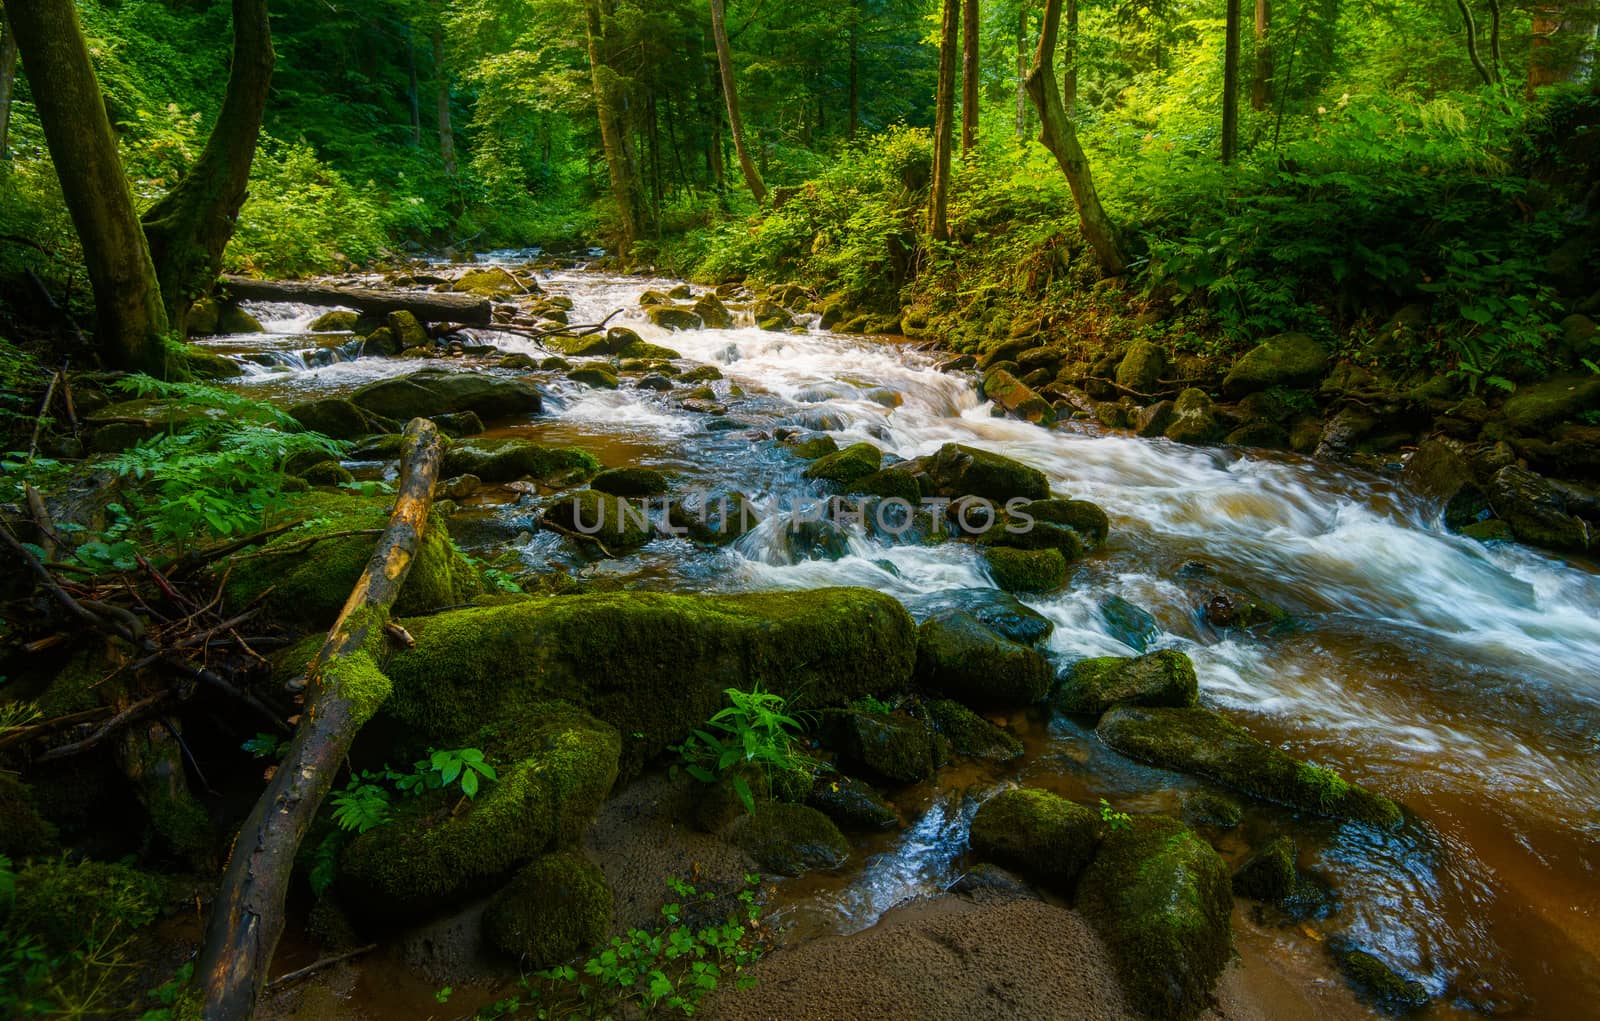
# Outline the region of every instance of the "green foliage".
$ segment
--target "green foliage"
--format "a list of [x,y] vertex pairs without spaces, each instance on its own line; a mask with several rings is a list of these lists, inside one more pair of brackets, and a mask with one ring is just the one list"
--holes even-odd
[[873,696],[867,695],[850,703],[850,708],[860,712],[883,716],[889,716],[893,711],[894,707],[892,703],[881,700]]
[[345,788],[332,794],[330,800],[333,805],[333,818],[335,823],[344,830],[360,834],[387,823],[390,817],[391,795],[388,789],[380,785],[352,779]]
[[1131,828],[1132,822],[1131,816],[1127,813],[1115,810],[1106,799],[1102,798],[1099,801],[1099,813],[1101,819],[1111,831],[1123,830]]
[[707,722],[708,729],[696,729],[682,745],[676,747],[690,776],[704,783],[715,783],[720,776],[728,775],[736,794],[747,811],[754,809],[754,794],[747,780],[736,771],[739,766],[750,765],[760,769],[770,779],[773,773],[807,768],[807,759],[798,750],[797,741],[803,725],[785,712],[787,699],[775,693],[761,691],[758,685],[749,692],[730,687],[724,693],[730,703]]
[[415,762],[410,772],[400,772],[386,766],[381,770],[365,770],[353,775],[344,788],[331,795],[334,822],[343,830],[360,834],[390,822],[393,795],[390,788],[404,795],[415,797],[432,790],[447,790],[455,784],[467,799],[475,799],[482,783],[495,781],[498,777],[495,768],[488,762],[480,748],[465,748],[454,750],[429,750],[426,757]]
[[241,745],[241,749],[249,753],[254,757],[276,759],[281,758],[287,749],[288,741],[276,735],[259,732]]

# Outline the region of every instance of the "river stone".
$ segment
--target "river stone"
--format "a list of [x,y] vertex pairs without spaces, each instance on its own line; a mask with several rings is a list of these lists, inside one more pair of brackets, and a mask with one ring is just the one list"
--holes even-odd
[[1138,341],[1133,344],[1117,368],[1116,380],[1120,386],[1140,394],[1150,394],[1155,390],[1167,369],[1167,361],[1165,351],[1157,345],[1147,341]]
[[1048,618],[1024,604],[1013,595],[992,589],[949,589],[923,596],[908,597],[907,602],[914,614],[930,617],[941,610],[958,610],[969,614],[990,630],[1010,641],[1034,647],[1052,635],[1054,624]]
[[647,309],[652,307],[670,305],[673,299],[667,293],[652,289],[642,293],[638,301],[639,306]]
[[1237,360],[1223,382],[1223,394],[1230,399],[1236,399],[1255,392],[1280,386],[1293,388],[1314,385],[1325,375],[1329,359],[1326,350],[1309,336],[1299,333],[1286,333],[1269,338]]
[[720,330],[730,329],[733,325],[733,316],[719,298],[715,294],[707,293],[699,298],[692,309],[707,329]]
[[592,476],[599,470],[599,463],[591,454],[576,447],[548,447],[517,438],[488,438],[478,437],[453,443],[444,455],[440,472],[446,477],[469,474],[489,483],[502,483],[528,478],[564,484],[574,484]]
[[311,332],[318,333],[350,333],[356,330],[360,317],[356,311],[337,309],[325,313],[308,323],[307,329]]
[[613,895],[600,869],[576,852],[561,852],[543,856],[519,871],[508,886],[492,899],[481,920],[486,944],[527,968],[547,968],[566,962],[584,950],[603,944],[608,931],[613,909]]
[[1053,678],[1049,662],[1038,651],[999,636],[970,614],[957,610],[941,610],[919,626],[916,675],[919,684],[928,691],[943,694],[976,708],[994,705],[1027,705],[1041,701],[1049,691]]
[[836,869],[849,857],[849,843],[832,820],[816,809],[803,805],[768,802],[759,804],[734,832],[733,839],[763,870],[783,876],[798,876],[810,871]]
[[636,382],[637,389],[659,392],[667,392],[673,390],[673,384],[669,378],[659,373],[652,373],[644,376]]
[[927,710],[939,731],[950,743],[952,751],[960,755],[1003,762],[1020,758],[1025,752],[1023,744],[1010,733],[952,699],[936,699],[926,703]]
[[369,383],[357,389],[350,400],[363,410],[401,422],[447,413],[472,411],[486,422],[542,411],[542,399],[538,390],[530,384],[480,373],[425,370],[408,376]]
[[385,322],[395,339],[397,347],[402,351],[409,349],[427,346],[432,342],[426,329],[413,313],[407,310],[396,310],[388,314]]
[[668,522],[673,529],[681,529],[691,538],[697,541],[722,545],[735,541],[760,523],[761,517],[754,503],[744,494],[732,490],[717,492],[696,492],[674,501],[669,505]]
[[985,560],[996,585],[1007,592],[1020,593],[1041,593],[1054,592],[1065,585],[1068,573],[1068,564],[1064,555],[1057,549],[1030,550],[1005,547],[995,547],[984,550]]
[[850,553],[850,533],[832,520],[794,518],[777,528],[777,551],[785,563],[794,564],[812,560],[838,561]]
[[574,492],[560,498],[546,508],[540,523],[569,536],[586,536],[594,541],[574,540],[587,549],[598,549],[610,555],[634,551],[651,541],[655,532],[643,506],[633,501],[587,489]]
[[825,728],[827,741],[837,754],[841,768],[850,773],[864,773],[870,780],[892,785],[906,785],[927,779],[946,758],[940,749],[940,739],[923,720],[900,714],[883,715],[853,710],[842,710],[828,713]]
[[1522,386],[1500,409],[1507,426],[1525,435],[1537,433],[1566,420],[1576,419],[1582,412],[1600,408],[1600,377],[1590,374],[1583,376],[1560,376],[1538,384]]
[[1101,820],[1095,811],[1042,789],[1023,788],[1003,791],[981,804],[972,820],[969,841],[974,858],[1006,867],[1059,892],[1068,893],[1092,859],[1100,840]]
[[820,457],[807,467],[803,474],[805,478],[833,483],[840,486],[847,486],[880,470],[882,459],[882,452],[870,443],[856,443],[837,452]]
[[921,499],[920,485],[915,474],[899,466],[891,466],[858,479],[849,485],[849,492],[907,501],[913,508],[919,506]]
[[395,433],[400,431],[399,423],[364,410],[348,400],[329,398],[300,403],[290,407],[287,412],[307,430],[338,440],[353,440],[375,434]]
[[1367,999],[1386,1013],[1404,1015],[1416,1013],[1429,1005],[1431,998],[1425,986],[1400,974],[1374,955],[1363,950],[1345,936],[1330,941],[1327,945],[1329,954],[1351,985]]
[[697,383],[714,382],[724,378],[720,369],[713,365],[706,364],[697,366],[680,375],[676,378],[680,384],[691,385]]
[[1393,831],[1405,821],[1399,806],[1389,799],[1350,782],[1333,771],[1305,763],[1253,737],[1217,713],[1201,708],[1161,708],[1121,705],[1107,710],[1095,731],[1112,749],[1139,761],[1209,779],[1257,797],[1328,818],[1350,820]]
[[820,779],[813,785],[807,803],[832,819],[841,829],[857,832],[885,832],[899,828],[900,822],[897,813],[871,786],[860,780],[842,776]]
[[1164,435],[1176,419],[1175,404],[1172,400],[1163,400],[1140,410],[1133,425],[1137,435],[1143,438],[1156,438]]
[[566,374],[569,380],[592,388],[613,390],[619,387],[618,377],[608,368],[602,365],[590,363],[571,370]]
[[1192,707],[1198,703],[1198,684],[1193,664],[1185,654],[1174,650],[1163,650],[1137,658],[1101,657],[1081,660],[1064,673],[1051,701],[1059,711],[1096,716],[1115,705],[1126,704],[1149,706]]
[[1562,493],[1541,476],[1513,464],[1498,470],[1488,485],[1488,500],[1497,517],[1508,523],[1519,540],[1555,550],[1586,551],[1594,545],[1596,538],[1584,520],[1568,512],[1567,502]]
[[1297,882],[1296,847],[1292,838],[1286,835],[1279,835],[1254,851],[1233,874],[1231,881],[1232,890],[1236,895],[1267,903],[1278,903],[1287,899],[1293,892]]
[[904,462],[897,466],[916,475],[924,495],[951,498],[974,496],[1002,504],[1014,498],[1041,500],[1049,498],[1048,480],[1042,472],[1002,455],[966,445],[947,443],[934,453]]
[[703,324],[700,316],[691,309],[667,305],[650,307],[647,311],[651,323],[659,328],[674,331],[689,331],[702,329]]
[[1181,393],[1173,405],[1173,419],[1164,434],[1168,439],[1181,443],[1195,445],[1214,443],[1222,437],[1224,430],[1217,418],[1214,402],[1206,392],[1197,388],[1188,388]]
[[798,457],[807,460],[814,460],[839,451],[837,443],[832,436],[825,433],[809,432],[799,432],[781,441]]
[[1442,507],[1446,527],[1458,530],[1480,520],[1488,510],[1487,496],[1475,480],[1475,473],[1460,443],[1451,439],[1431,438],[1422,442],[1407,463],[1401,477],[1416,493]]
[[[1020,523],[1031,518],[1035,529],[1042,523],[1071,529],[1079,537],[1081,550],[1092,551],[1104,543],[1109,535],[1109,517],[1099,506],[1084,500],[1047,499],[1032,501],[1022,506],[1011,515]],[[1054,543],[1055,547],[1069,552],[1061,543]]]
[[1011,416],[1039,425],[1047,425],[1054,421],[1054,410],[1044,398],[1010,372],[1001,368],[993,368],[985,375],[982,385],[983,396]]
[[660,472],[649,468],[632,467],[612,469],[601,471],[590,480],[591,488],[603,493],[621,497],[645,497],[663,494],[668,490],[667,477]]
[[1098,610],[1108,632],[1112,637],[1142,653],[1159,637],[1160,630],[1154,615],[1120,596],[1113,595],[1100,602]]

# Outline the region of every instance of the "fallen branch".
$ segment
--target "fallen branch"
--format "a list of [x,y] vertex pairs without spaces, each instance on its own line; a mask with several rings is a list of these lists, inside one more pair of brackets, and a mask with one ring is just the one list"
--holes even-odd
[[549,329],[542,329],[511,324],[497,324],[480,328],[485,332],[507,332],[537,340],[555,336],[576,337],[588,336],[605,330],[612,319],[623,313],[625,309],[619,308],[611,313],[601,321],[593,324],[567,325]]
[[265,988],[265,992],[274,992],[301,979],[332,966],[373,951],[378,946],[373,943],[343,953],[322,958],[304,967],[288,973],[270,981]]
[[492,317],[491,300],[469,294],[428,292],[397,289],[348,288],[316,284],[258,280],[236,276],[222,276],[219,289],[233,300],[301,303],[322,306],[337,306],[353,308],[366,315],[380,316],[397,311],[409,311],[424,323],[445,320],[479,326],[488,326]]
[[48,419],[50,408],[54,400],[56,389],[62,377],[63,373],[59,370],[52,375],[33,430],[29,452],[29,460],[37,455],[40,436]]
[[428,420],[415,419],[405,429],[397,503],[373,555],[308,671],[310,693],[299,725],[285,755],[238,835],[216,898],[195,977],[206,1021],[247,1021],[266,985],[271,960],[285,925],[284,906],[296,852],[315,817],[358,731],[386,697],[388,684],[374,658],[391,607],[409,573],[425,529],[443,454],[437,428]]
[[172,696],[172,691],[162,691],[135,702],[114,716],[92,734],[80,741],[50,749],[36,759],[36,763],[46,763],[92,750],[108,737],[151,712],[163,701]]

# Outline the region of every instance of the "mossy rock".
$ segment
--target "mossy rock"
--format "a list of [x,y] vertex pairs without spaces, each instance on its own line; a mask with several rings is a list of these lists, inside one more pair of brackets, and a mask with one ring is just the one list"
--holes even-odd
[[600,463],[593,455],[577,447],[548,447],[517,438],[475,438],[453,443],[443,456],[441,476],[474,475],[484,482],[501,483],[526,478],[565,485],[584,481],[600,470]]
[[567,494],[545,508],[540,523],[564,534],[590,537],[601,545],[608,555],[630,552],[643,546],[654,538],[654,530],[643,506],[639,502],[587,489]]
[[1100,602],[1098,610],[1111,637],[1143,653],[1159,636],[1160,630],[1154,615],[1120,596],[1113,595]]
[[696,784],[693,814],[696,824],[708,833],[723,833],[747,813],[745,796],[753,802],[778,801],[789,803],[807,803],[816,782],[815,767],[808,758],[798,757],[791,767],[763,767],[748,763],[739,763],[718,775],[711,784]]
[[393,335],[400,350],[430,346],[431,339],[426,329],[414,314],[407,310],[396,310],[387,315],[385,323]]
[[244,375],[244,370],[241,364],[233,359],[194,345],[185,345],[181,350],[181,372],[192,379],[211,380],[234,379]]
[[973,447],[952,443],[943,445],[936,453],[905,462],[898,466],[917,475],[924,495],[954,498],[965,496],[979,497],[1002,504],[1014,498],[1041,500],[1049,498],[1048,480],[1042,472],[1000,454]]
[[1020,758],[1024,753],[1024,745],[1016,737],[954,700],[940,699],[927,702],[927,709],[938,730],[949,742],[953,751],[958,755],[1004,762]]
[[291,406],[287,412],[306,429],[339,440],[356,440],[370,435],[398,433],[401,425],[393,420],[367,411],[348,400],[329,398],[305,402]]
[[1167,369],[1167,358],[1164,349],[1148,341],[1138,341],[1131,346],[1117,367],[1116,381],[1121,386],[1141,394],[1152,394]]
[[258,319],[236,304],[229,303],[219,306],[217,321],[214,332],[220,335],[234,335],[257,334],[265,332],[264,328]]
[[1099,657],[1079,661],[1065,674],[1052,698],[1053,705],[1063,712],[1098,716],[1113,706],[1121,704],[1148,706],[1191,707],[1198,704],[1198,681],[1192,662],[1186,654],[1175,650],[1161,650],[1137,658]]
[[693,311],[701,320],[705,328],[716,330],[730,329],[734,324],[733,316],[720,299],[713,294],[704,294],[696,301]]
[[1108,831],[1098,853],[1078,884],[1078,904],[1106,941],[1131,1004],[1156,1021],[1188,1021],[1207,1007],[1216,983],[1232,953],[1230,922],[1232,899],[1227,868],[1211,846],[1177,820],[1158,816],[1135,819],[1127,825]]
[[850,492],[903,500],[915,506],[920,505],[921,489],[914,473],[897,467],[892,467],[871,473],[852,482],[849,486]]
[[347,333],[355,331],[360,321],[360,314],[354,311],[337,309],[325,313],[310,322],[307,327],[309,331],[317,333]]
[[930,777],[945,758],[940,747],[940,739],[923,720],[900,714],[883,715],[852,710],[839,710],[828,715],[825,730],[829,743],[837,753],[841,767],[852,773],[865,773],[868,777],[888,784],[901,785],[915,783]]
[[184,401],[139,398],[107,405],[88,417],[85,422],[92,430],[88,446],[95,453],[112,453],[132,447],[154,436],[171,431],[180,433],[197,425],[220,422],[232,417],[232,413],[217,408],[195,405]]
[[1024,645],[1036,647],[1053,633],[1054,623],[1042,614],[1023,603],[1014,595],[994,589],[954,589],[932,594],[919,603],[926,615],[931,616],[942,610],[960,610],[978,620],[983,626],[1009,640]]
[[618,388],[619,384],[618,376],[609,369],[601,365],[589,364],[570,370],[567,374],[568,380],[596,389],[604,389],[613,390]]
[[0,771],[0,854],[17,861],[45,855],[56,845],[56,829],[39,814],[32,788],[10,773]]
[[982,395],[1012,417],[1037,424],[1048,425],[1055,420],[1054,408],[1039,394],[1004,368],[993,368],[985,376],[982,383]]
[[1223,394],[1231,400],[1275,387],[1297,388],[1309,386],[1318,382],[1327,371],[1329,360],[1328,352],[1308,335],[1297,333],[1286,333],[1269,338],[1237,360],[1223,382]]
[[1008,868],[1059,892],[1067,893],[1090,862],[1100,841],[1101,820],[1095,811],[1042,789],[1023,788],[1003,791],[981,804],[972,821],[969,841],[973,857]]
[[870,443],[856,443],[837,452],[825,455],[812,462],[803,473],[805,478],[833,483],[843,488],[880,471],[882,452]]
[[1294,891],[1297,882],[1296,847],[1292,837],[1280,834],[1252,853],[1233,874],[1231,882],[1233,892],[1238,896],[1267,903],[1279,903],[1289,898]]
[[165,897],[165,886],[159,878],[125,865],[87,860],[57,859],[34,864],[16,873],[14,898],[4,924],[11,933],[36,937],[51,956],[64,955],[99,944],[115,935],[130,936],[154,920]]
[[690,331],[702,329],[704,324],[700,316],[693,309],[676,307],[671,305],[658,305],[648,308],[647,313],[650,322],[658,328],[673,331]]
[[613,908],[613,896],[601,870],[581,855],[573,852],[559,852],[542,856],[519,871],[510,883],[494,898],[483,917],[483,932],[486,944],[530,969],[542,969],[566,962],[584,950],[600,945],[606,939]]
[[985,558],[996,585],[1007,592],[1053,592],[1064,586],[1067,580],[1068,566],[1065,556],[1057,549],[1032,550],[1003,547],[993,547],[985,550]]
[[542,399],[538,390],[530,384],[477,372],[453,372],[429,369],[406,376],[378,381],[359,387],[349,399],[363,410],[403,423],[415,417],[428,417],[450,413],[472,411],[486,422],[542,412]]
[[833,437],[824,433],[803,433],[784,441],[795,456],[807,460],[814,460],[836,452],[840,449]]
[[834,822],[821,812],[806,805],[767,802],[758,805],[735,832],[734,841],[765,871],[784,876],[797,876],[811,871],[836,869],[849,857],[849,844]]
[[496,267],[487,269],[468,271],[455,281],[450,290],[458,293],[467,293],[492,299],[508,299],[524,295],[529,291],[516,276],[504,268]]
[[479,747],[497,768],[499,779],[483,788],[464,812],[457,807],[460,795],[440,790],[400,802],[391,821],[352,839],[340,856],[337,887],[344,903],[360,916],[377,920],[412,921],[496,887],[507,875],[548,849],[577,845],[617,777],[621,741],[615,729],[572,706],[559,702],[535,701],[468,736],[461,746]]
[[1097,734],[1113,749],[1136,760],[1209,779],[1257,797],[1328,818],[1351,820],[1384,829],[1398,829],[1405,819],[1397,803],[1346,780],[1333,771],[1305,763],[1255,738],[1219,714],[1202,708],[1152,708],[1123,705],[1108,710],[1098,723]]
[[716,492],[695,493],[671,502],[668,511],[668,526],[699,542],[722,545],[735,541],[761,522],[761,516],[754,502],[738,491]]
[[335,487],[355,482],[354,475],[337,461],[332,459],[326,459],[316,462],[293,473],[312,486]]
[[1185,793],[1181,802],[1183,819],[1190,824],[1209,826],[1221,830],[1230,830],[1239,826],[1243,820],[1243,808],[1232,798],[1211,790],[1198,790]]
[[1368,1001],[1384,1012],[1396,1015],[1409,1015],[1425,1009],[1432,1000],[1425,986],[1398,973],[1374,955],[1363,950],[1347,939],[1334,939],[1327,944],[1329,953],[1341,972],[1355,989]]
[[645,497],[663,494],[668,490],[668,481],[664,473],[648,468],[633,467],[604,470],[590,480],[591,488],[603,493],[621,497]]
[[443,435],[456,439],[473,436],[483,433],[486,427],[480,417],[471,411],[435,415],[432,419]]
[[867,589],[820,589],[725,596],[699,596],[628,592],[551,597],[457,610],[403,623],[418,642],[415,648],[395,651],[385,666],[395,690],[382,715],[420,746],[460,747],[484,721],[518,716],[520,706],[541,698],[560,698],[584,706],[625,735],[624,771],[631,776],[643,762],[679,742],[723,707],[727,687],[748,689],[758,680],[764,689],[788,697],[794,710],[841,706],[866,694],[902,691],[910,677],[915,654],[915,629],[904,607],[892,597]]
[[1099,506],[1088,501],[1064,499],[1041,499],[1024,504],[1011,514],[1015,518],[1027,518],[1036,523],[1043,523],[1071,529],[1080,539],[1085,550],[1095,550],[1108,539],[1110,526],[1108,516]]
[[[306,515],[308,523],[272,539],[265,547],[232,557],[221,564],[228,572],[225,593],[229,606],[245,606],[265,594],[265,608],[274,619],[315,629],[327,627],[337,616],[372,555],[377,540],[374,534],[341,535],[316,543],[307,550],[297,545],[318,534],[383,529],[391,511],[387,500],[346,492],[320,491],[299,496],[287,507],[287,515]],[[414,613],[464,603],[483,592],[481,577],[453,544],[445,520],[435,512],[430,518],[408,576],[395,605],[396,613]],[[293,552],[273,553],[274,548],[293,547]]]
[[1575,419],[1585,411],[1600,408],[1600,377],[1588,374],[1579,376],[1561,376],[1540,383],[1522,386],[1500,408],[1501,415],[1508,426],[1520,433],[1531,435],[1541,432],[1563,421]]
[[900,822],[897,812],[868,783],[849,777],[838,776],[817,779],[806,802],[832,819],[841,829],[859,832],[886,832],[899,828]]
[[1190,388],[1181,392],[1173,405],[1173,419],[1164,432],[1165,437],[1176,442],[1192,445],[1201,445],[1217,442],[1225,433],[1224,427],[1218,419],[1214,402],[1206,392],[1197,388]]
[[677,377],[678,381],[685,385],[690,385],[717,381],[723,379],[723,373],[715,366],[707,364],[698,366],[683,373]]
[[946,695],[969,706],[1026,705],[1042,701],[1052,685],[1053,675],[1048,661],[1040,652],[996,634],[972,615],[960,610],[941,610],[918,627],[916,676],[919,686],[932,693]]

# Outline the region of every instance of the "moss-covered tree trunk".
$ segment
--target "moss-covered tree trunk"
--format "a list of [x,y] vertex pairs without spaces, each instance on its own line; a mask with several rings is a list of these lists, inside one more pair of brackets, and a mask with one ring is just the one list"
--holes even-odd
[[223,104],[202,154],[179,183],[144,215],[144,226],[169,322],[180,337],[184,335],[188,311],[193,302],[209,293],[221,269],[224,250],[233,233],[236,218],[247,197],[250,170],[257,145],[275,59],[266,0],[232,0],[234,46],[232,64]]
[[456,177],[458,170],[458,165],[451,117],[450,80],[445,51],[443,25],[437,22],[432,31],[432,52],[435,82],[437,129],[441,160],[448,177]]
[[978,141],[980,105],[980,17],[979,0],[963,0],[962,141],[962,151],[964,158],[971,155]]
[[766,203],[766,188],[758,169],[748,153],[745,133],[741,117],[731,51],[726,29],[724,0],[710,0],[711,22],[716,49],[719,70],[730,130],[739,162],[747,184],[759,206]]
[[1242,24],[1242,0],[1226,0],[1224,62],[1223,103],[1221,139],[1221,157],[1223,164],[1231,163],[1237,155],[1240,75],[1240,59]]
[[13,98],[18,51],[15,35],[3,8],[0,8],[0,159],[9,159],[9,127],[13,103]]
[[626,91],[622,79],[609,63],[606,54],[604,22],[601,0],[586,0],[585,9],[589,60],[602,141],[614,200],[618,208],[619,232],[618,251],[625,259],[640,234],[640,201],[637,168],[633,157],[628,126]]
[[1123,274],[1127,265],[1115,228],[1100,202],[1085,155],[1077,138],[1074,125],[1064,109],[1054,70],[1054,58],[1059,31],[1062,0],[1047,0],[1038,48],[1027,81],[1028,90],[1041,119],[1041,142],[1052,152],[1066,177],[1078,210],[1081,230],[1105,272],[1113,276]]
[[944,0],[934,134],[934,161],[930,201],[929,232],[937,240],[944,241],[949,239],[947,218],[949,185],[951,174],[951,153],[953,145],[954,98],[961,0]]
[[1016,101],[1016,135],[1019,140],[1026,138],[1028,130],[1028,96],[1026,88],[1026,80],[1030,50],[1028,39],[1028,29],[1029,21],[1027,8],[1024,6],[1019,9],[1016,30],[1016,60],[1017,78]]

